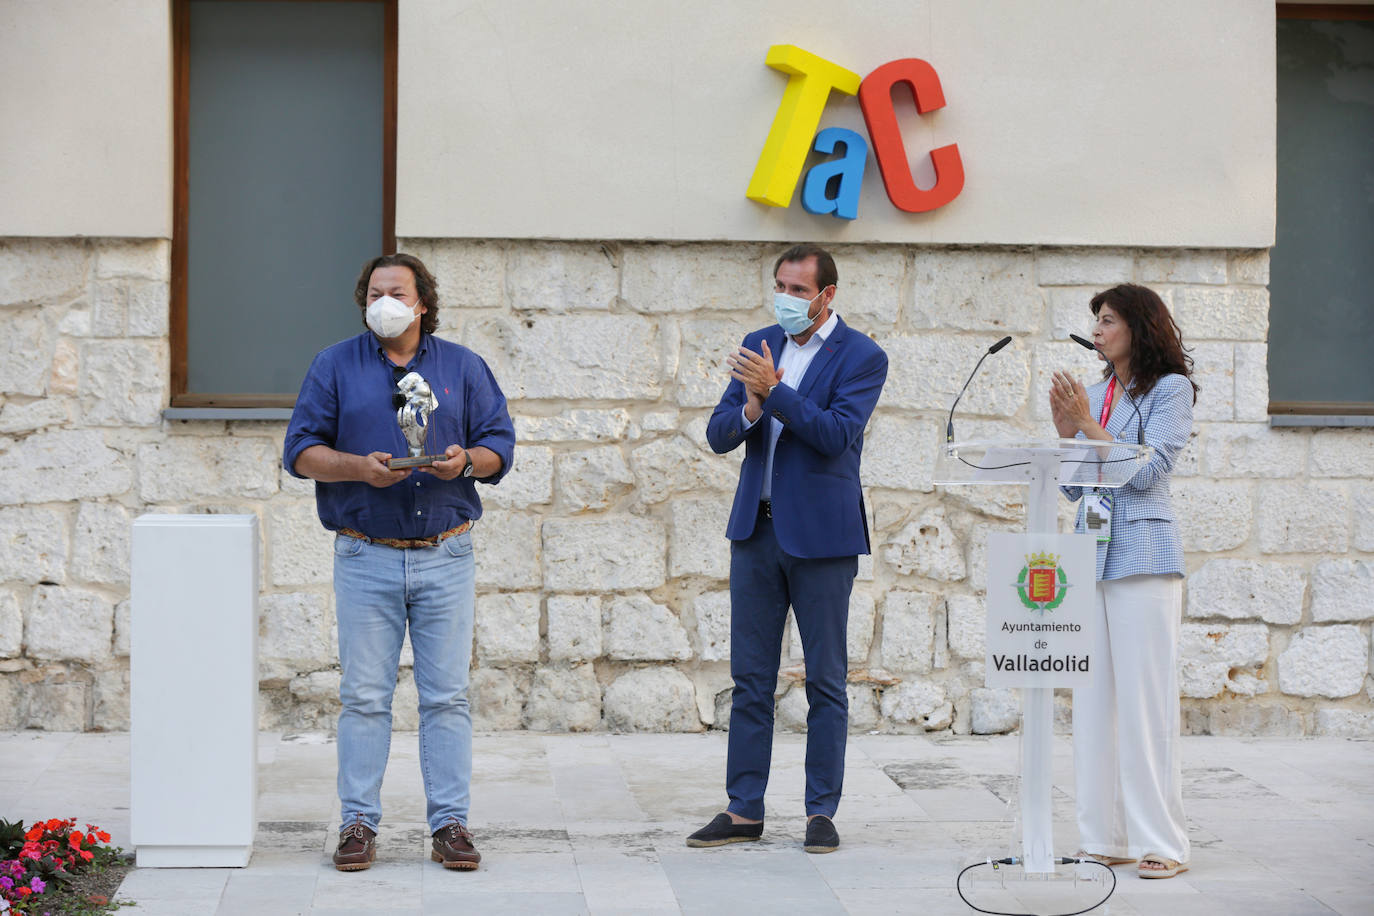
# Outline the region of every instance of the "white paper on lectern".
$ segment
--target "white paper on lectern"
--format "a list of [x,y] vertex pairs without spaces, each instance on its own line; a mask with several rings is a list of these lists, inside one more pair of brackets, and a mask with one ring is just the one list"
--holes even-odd
[[[1092,655],[1092,627],[1095,586],[1096,537],[1086,534],[1028,534],[995,532],[988,535],[986,668],[984,681],[988,687],[1087,687],[1093,666],[1105,663]],[[1051,557],[1054,571],[1050,577],[1054,601],[1035,601],[1029,583],[1037,557]]]

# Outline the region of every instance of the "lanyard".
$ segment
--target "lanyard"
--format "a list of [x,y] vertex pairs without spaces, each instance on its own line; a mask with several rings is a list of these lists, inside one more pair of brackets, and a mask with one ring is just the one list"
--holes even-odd
[[1114,398],[1116,383],[1116,379],[1114,375],[1109,382],[1108,388],[1105,394],[1102,412],[1100,420],[1100,425],[1105,429],[1110,417],[1114,403]]

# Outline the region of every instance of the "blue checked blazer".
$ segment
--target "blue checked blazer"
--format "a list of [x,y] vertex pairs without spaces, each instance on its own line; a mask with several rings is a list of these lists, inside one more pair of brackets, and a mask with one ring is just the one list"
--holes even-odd
[[[1097,580],[1107,580],[1142,574],[1184,575],[1185,568],[1181,540],[1170,500],[1170,477],[1178,453],[1187,443],[1192,430],[1193,390],[1188,378],[1172,373],[1161,378],[1147,395],[1136,399],[1140,420],[1125,398],[1117,397],[1105,428],[1119,443],[1137,443],[1137,422],[1143,423],[1144,441],[1155,449],[1150,462],[1135,474],[1125,486],[1111,490],[1115,498],[1111,522],[1111,541],[1097,546]],[[1099,418],[1108,383],[1104,380],[1087,389],[1092,416]],[[1086,533],[1084,506],[1080,505],[1075,525],[1076,533]],[[1061,487],[1071,501],[1081,500],[1083,487]]]

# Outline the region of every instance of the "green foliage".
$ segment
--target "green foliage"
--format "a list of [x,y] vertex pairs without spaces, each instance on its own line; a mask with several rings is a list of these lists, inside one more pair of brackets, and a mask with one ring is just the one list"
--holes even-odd
[[9,860],[17,857],[25,842],[25,830],[22,820],[11,823],[0,818],[0,860]]

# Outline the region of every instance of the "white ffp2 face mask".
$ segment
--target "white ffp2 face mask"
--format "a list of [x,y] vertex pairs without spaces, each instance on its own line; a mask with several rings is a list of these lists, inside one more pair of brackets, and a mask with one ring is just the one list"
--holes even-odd
[[366,324],[379,338],[388,339],[398,337],[406,331],[418,315],[410,307],[390,296],[382,296],[368,305],[366,312]]

